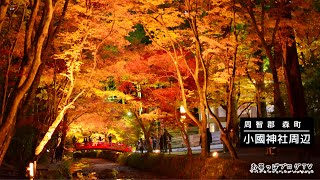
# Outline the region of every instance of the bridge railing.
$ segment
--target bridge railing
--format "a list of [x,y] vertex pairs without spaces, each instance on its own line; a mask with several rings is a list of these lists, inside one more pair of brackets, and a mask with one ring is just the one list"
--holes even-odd
[[132,147],[122,143],[118,143],[100,142],[87,142],[83,143],[76,143],[76,150],[111,150],[125,152],[132,152]]

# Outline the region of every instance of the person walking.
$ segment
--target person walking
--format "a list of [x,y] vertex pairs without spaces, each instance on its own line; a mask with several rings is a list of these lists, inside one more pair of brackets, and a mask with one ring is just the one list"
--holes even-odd
[[212,142],[212,136],[210,131],[208,127],[206,130],[207,136],[207,146],[208,154],[210,154],[210,145]]
[[73,136],[72,140],[73,146],[74,144],[74,147],[77,142],[77,140],[75,136]]
[[63,160],[62,159],[64,147],[62,144],[60,145],[56,148],[55,155],[56,162]]
[[171,137],[168,136],[167,145],[168,143],[169,154],[171,154],[172,150]]
[[56,162],[60,161],[62,160],[62,156],[64,147],[62,143],[61,144],[62,138],[60,133],[57,140],[57,144],[56,146],[54,155],[55,157]]
[[112,134],[110,132],[108,136],[109,144],[112,145]]
[[154,151],[156,149],[157,139],[154,137],[152,137],[152,141],[153,149]]
[[144,147],[142,138],[140,138],[138,142],[138,148],[141,154],[142,152],[143,154]]
[[162,134],[160,138],[160,142],[159,143],[161,152],[166,152],[167,151],[167,147],[166,136],[165,134]]

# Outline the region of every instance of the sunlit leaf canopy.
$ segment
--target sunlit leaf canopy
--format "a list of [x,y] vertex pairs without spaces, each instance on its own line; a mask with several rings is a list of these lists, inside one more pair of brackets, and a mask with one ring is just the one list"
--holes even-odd
[[[200,16],[197,23],[199,38],[203,45],[202,50],[203,56],[209,64],[209,82],[208,91],[214,107],[225,103],[227,93],[225,88],[231,76],[232,61],[228,60],[234,51],[233,46],[235,42],[232,33],[226,34],[233,18],[232,7],[232,2],[226,1],[212,2],[210,10],[200,10],[196,12],[188,12],[183,1],[126,1],[127,5],[107,2],[109,8],[103,9],[95,7],[91,12],[92,17],[98,16],[97,20],[92,18],[85,23],[91,23],[90,30],[90,47],[96,52],[92,56],[91,60],[96,60],[92,64],[88,63],[83,68],[87,73],[79,73],[79,79],[86,79],[90,73],[94,73],[90,82],[93,86],[87,94],[99,97],[102,101],[111,96],[130,101],[135,101],[136,97],[117,90],[107,91],[100,86],[101,82],[112,76],[115,80],[116,86],[120,87],[123,81],[131,82],[136,85],[143,84],[147,87],[153,84],[162,83],[176,84],[176,73],[169,56],[164,50],[173,51],[171,46],[172,42],[179,44],[184,52],[176,54],[182,58],[186,58],[185,52],[193,52],[195,40],[190,29],[188,20],[188,16]],[[238,104],[255,101],[255,95],[256,91],[254,83],[264,81],[268,87],[273,78],[267,68],[259,73],[259,64],[263,61],[263,52],[258,56],[253,54],[260,50],[257,45],[259,40],[254,34],[250,35],[251,28],[246,19],[247,15],[239,10],[235,17],[238,23],[237,28],[239,36],[239,44],[237,66],[236,90],[240,95]],[[138,29],[136,24],[143,28],[145,37],[149,36],[151,44],[145,46],[135,42],[130,44],[128,40],[132,39],[133,32]],[[275,25],[274,20],[277,16],[270,12],[263,27],[272,29]],[[261,95],[266,98],[268,103],[272,104],[272,91],[266,91]],[[283,73],[280,67],[279,74],[280,81],[284,81]],[[87,81],[78,81],[84,86],[88,86]],[[188,79],[189,75],[185,69],[184,79]],[[188,62],[192,68],[193,58],[191,58]],[[253,80],[253,83],[247,76],[248,72]],[[84,58],[84,61],[90,62],[90,58]],[[153,116],[146,114],[141,117]],[[270,39],[272,34],[266,35]],[[183,61],[179,62],[183,68]],[[193,91],[191,86],[188,91]],[[266,29],[266,33],[272,33]],[[235,7],[241,9],[240,5]],[[169,82],[169,78],[174,79]],[[104,17],[105,13],[109,15]]]

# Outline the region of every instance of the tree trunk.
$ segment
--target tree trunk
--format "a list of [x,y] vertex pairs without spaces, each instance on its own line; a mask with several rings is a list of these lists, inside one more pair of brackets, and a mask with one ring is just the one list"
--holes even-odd
[[261,97],[262,89],[261,87],[265,85],[263,85],[259,84],[255,86],[256,88],[256,96],[257,112],[257,117],[259,118],[263,117],[267,117],[266,106],[265,98],[263,97]]
[[228,137],[228,135],[222,130],[220,130],[220,135],[222,140],[226,146],[229,151],[232,158],[234,159],[238,159],[237,153],[236,152]]
[[[152,148],[149,138],[150,140],[150,133],[146,128],[142,121],[142,119],[138,116],[140,116],[140,112],[141,111],[137,112],[132,109],[131,111],[134,112],[135,118],[137,121],[143,132],[143,134],[147,143],[146,142],[147,146],[147,152],[150,152],[148,153],[152,152]],[[152,125],[151,124],[149,129],[150,130]]]
[[263,117],[262,114],[261,99],[261,92],[259,87],[257,85],[256,87],[256,92],[255,96],[257,108],[257,117],[259,118]]
[[[44,51],[42,54],[41,58],[44,63],[48,60],[49,57],[51,52],[50,50],[52,47],[52,41],[54,40],[54,36],[56,35],[60,28],[62,21],[65,16],[69,2],[69,0],[66,0],[64,5],[62,14],[59,19],[60,20],[56,23],[56,27],[54,28],[53,24],[54,24],[52,20],[51,22],[48,31],[48,37],[45,42]],[[23,110],[21,114],[19,114],[18,119],[18,121],[24,117],[26,117],[28,111],[30,111],[36,95],[36,91],[37,91],[41,76],[44,69],[44,65],[42,64],[39,68],[39,70],[33,83],[30,89],[26,98],[26,100],[23,106]]]
[[256,96],[257,112],[257,116],[258,118],[265,117],[267,116],[266,111],[266,105],[265,98],[261,96],[265,89],[264,77],[263,73],[263,65],[264,65],[263,61],[259,62],[258,61],[259,68],[259,72],[262,79],[259,79],[259,77],[256,81],[257,83],[255,85],[256,92]]
[[153,151],[152,146],[152,142],[150,142],[150,132],[149,131],[145,133],[144,134],[147,147],[145,148],[147,148],[147,152],[150,153]]
[[68,118],[69,120],[68,112],[66,112],[62,121],[62,132],[61,141],[61,145],[63,145],[63,147],[64,147],[66,139],[68,127]]
[[187,148],[187,156],[192,156],[192,149],[191,149],[189,137],[184,127],[183,128],[180,132],[181,132],[182,138]]
[[226,119],[226,128],[229,130],[233,128],[234,128],[234,121],[236,117],[235,115],[236,111],[234,95],[234,86],[235,72],[230,79],[229,82],[229,86],[227,90],[228,95],[227,102]]
[[[259,38],[269,60],[272,73],[273,81],[273,86],[274,100],[275,110],[276,116],[285,116],[285,109],[283,100],[281,96],[280,85],[279,87],[279,82],[276,65],[275,58],[272,53],[271,48],[275,45],[273,44],[269,45],[266,41],[263,31],[260,30],[258,26],[256,17],[255,16],[252,4],[248,5],[249,4],[244,4],[242,3],[243,8],[245,8],[250,16],[252,24]],[[276,22],[276,28],[275,26],[274,31],[276,31],[278,25]],[[273,42],[275,40],[272,40],[272,44]],[[261,25],[264,26],[264,25],[265,24]]]
[[[288,25],[285,27],[280,29],[279,33],[285,41],[281,42],[282,48],[282,55],[283,59],[285,80],[287,89],[289,105],[290,113],[292,117],[307,117],[307,112],[305,99],[304,92],[302,84],[301,75],[299,67],[299,62],[296,45],[294,30],[292,26]],[[284,5],[284,14],[282,14],[282,17],[287,20],[292,20],[291,12],[293,7],[286,5],[291,2],[286,2]]]
[[273,85],[274,100],[275,110],[275,116],[278,117],[284,117],[285,115],[285,108],[283,100],[281,96],[280,85],[279,81],[278,76],[276,65],[276,60],[274,56],[273,56],[270,48],[269,47],[265,47],[265,50],[269,59],[270,65],[271,71],[272,69]]
[[289,42],[286,42],[284,49],[285,50],[284,54],[285,60],[284,58],[285,76],[285,80],[287,88],[288,97],[290,110],[290,113],[292,117],[307,117],[307,113],[305,100],[303,87],[302,85],[301,74],[299,68],[299,63],[298,59],[296,46],[294,38],[293,39],[293,44],[291,41],[289,46]]
[[175,118],[180,130],[181,136],[185,145],[186,145],[187,149],[187,154],[188,156],[192,156],[192,150],[190,145],[189,136],[188,137],[187,131],[185,127],[186,123],[185,124],[184,120],[186,117],[183,118],[180,113],[180,117],[179,118],[176,111],[174,111],[175,113]]
[[[236,77],[237,63],[238,43],[238,36],[236,28],[236,15],[235,4],[235,0],[233,0],[233,21],[232,21],[234,29],[233,33],[234,37],[235,43],[233,46],[234,50],[232,56],[232,71],[231,76],[229,79],[228,93],[227,102],[227,114],[226,121],[227,119],[226,126],[226,135],[224,138],[224,134],[225,132],[221,129],[220,128],[221,136],[221,137],[230,153],[232,158],[236,159],[238,158],[235,150],[231,142],[234,140],[228,137],[228,134],[232,128],[234,132],[238,131],[234,129],[235,121],[237,117],[237,113],[235,103],[235,98],[234,94],[235,86],[235,79]],[[229,63],[228,66],[230,66]]]
[[[0,138],[0,150],[1,154],[5,153],[10,143],[12,138],[11,134],[16,123],[16,117],[19,105],[23,98],[26,92],[28,91],[32,84],[38,71],[41,61],[42,46],[45,39],[47,37],[49,25],[51,22],[52,17],[53,13],[52,1],[50,0],[46,0],[45,4],[46,8],[46,15],[45,22],[44,26],[41,27],[40,34],[39,38],[35,44],[35,51],[33,59],[31,59],[33,62],[31,67],[27,74],[28,74],[27,78],[22,82],[21,80],[20,82],[21,84],[17,90],[16,94],[13,99],[12,103],[10,107],[8,107],[8,114],[4,120],[5,120],[0,129],[0,134],[2,135]],[[3,158],[5,156],[0,156],[0,165],[2,164]]]
[[[277,69],[281,66],[278,65],[282,62],[282,57],[281,48],[278,48],[278,41],[274,46],[274,54],[272,58],[272,60],[270,60],[270,65],[273,70],[272,71],[273,75],[275,71],[275,74],[276,80],[274,78],[274,95],[275,95],[274,99],[275,105],[277,108],[275,108],[275,116],[278,117],[285,117],[287,113],[285,108],[283,99],[281,95],[280,87],[280,83],[278,77]],[[271,64],[272,61],[272,66]],[[272,50],[268,50],[270,51]],[[270,53],[272,52],[268,52]]]
[[275,109],[275,116],[278,117],[284,117],[285,115],[285,108],[283,100],[281,96],[280,85],[279,81],[278,76],[276,65],[274,57],[273,57],[270,49],[264,49],[268,52],[267,53],[269,59],[270,65],[271,71],[272,69],[273,85],[274,101]]
[[[51,138],[55,130],[60,123],[63,119],[66,112],[74,103],[78,97],[82,95],[85,92],[83,91],[77,95],[71,102],[63,107],[58,114],[58,115],[55,120],[49,128],[45,135],[36,148],[35,152],[35,156],[38,156],[42,151],[48,142]],[[71,89],[68,91],[72,91],[72,87]]]
[[18,122],[24,118],[27,118],[29,116],[28,112],[33,110],[34,105],[34,101],[36,96],[36,92],[38,88],[38,86],[40,82],[41,76],[43,70],[44,68],[42,63],[39,68],[38,72],[32,85],[30,88],[26,98],[22,106],[22,110],[17,117],[17,122],[20,123]]
[[1,130],[1,134],[4,136],[5,140],[5,141],[1,143],[2,146],[0,148],[0,166],[1,164],[3,159],[9,146],[13,136],[14,136],[14,126],[12,126],[4,130]]
[[1,33],[3,23],[5,19],[7,11],[9,6],[9,2],[11,1],[7,0],[0,0],[0,31]]
[[192,156],[192,150],[190,144],[189,136],[188,135],[185,127],[185,123],[179,121],[178,123],[180,128],[180,131],[183,141],[185,144],[187,148],[187,154],[188,156]]
[[[299,63],[296,46],[295,36],[293,27],[291,25],[287,25],[284,27],[280,26],[278,34],[281,38],[277,45],[282,47],[280,48],[275,48],[276,53],[280,53],[278,57],[282,58],[284,66],[284,71],[287,92],[288,96],[290,113],[292,117],[306,117],[307,113],[305,100],[300,71],[299,68]],[[276,4],[276,8],[282,9],[280,16],[286,21],[290,21],[292,19],[291,12],[293,8],[290,0],[280,1],[280,2]],[[271,60],[270,63],[271,66]]]
[[201,152],[201,156],[204,157],[208,157],[209,155],[208,151],[207,132],[207,122],[206,109],[203,100],[200,99],[200,104],[201,120],[202,125],[200,128],[199,126],[201,138],[202,139],[201,144],[202,145]]

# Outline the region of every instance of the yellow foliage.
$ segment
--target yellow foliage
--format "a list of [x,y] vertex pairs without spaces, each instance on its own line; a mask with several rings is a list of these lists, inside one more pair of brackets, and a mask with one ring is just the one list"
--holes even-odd
[[41,89],[41,92],[35,96],[43,100],[48,100],[48,94],[46,90],[47,89]]
[[96,93],[95,94],[101,97],[104,97],[115,96],[119,98],[120,98],[127,100],[131,100],[135,98],[130,95],[125,94],[122,92],[117,90],[111,91],[106,91],[94,88],[94,90],[92,90]]

